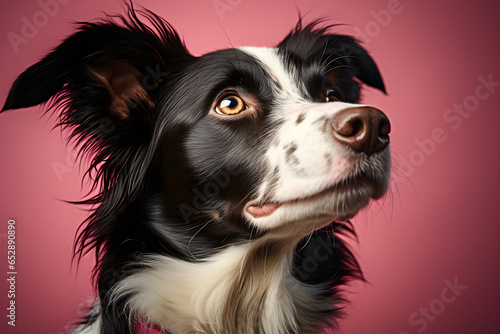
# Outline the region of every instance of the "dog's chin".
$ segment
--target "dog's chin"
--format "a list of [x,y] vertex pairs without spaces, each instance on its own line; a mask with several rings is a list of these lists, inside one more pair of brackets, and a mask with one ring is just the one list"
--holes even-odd
[[364,178],[348,183],[336,184],[319,191],[311,196],[281,202],[278,200],[270,200],[264,203],[256,201],[251,201],[244,207],[244,214],[251,224],[262,230],[271,230],[285,225],[289,226],[298,224],[306,226],[313,226],[313,229],[320,228],[334,220],[341,221],[345,221],[352,218],[373,199],[378,199],[384,195],[388,187],[388,182],[382,181],[377,182]]

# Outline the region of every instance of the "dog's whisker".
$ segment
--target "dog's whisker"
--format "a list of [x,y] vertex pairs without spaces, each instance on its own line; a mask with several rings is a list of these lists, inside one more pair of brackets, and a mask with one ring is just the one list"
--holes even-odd
[[224,33],[230,44],[232,49],[234,49],[235,48],[226,30],[220,22],[219,23],[219,24]]
[[211,223],[211,221],[209,221],[206,223],[193,234],[188,243],[187,247],[188,251],[192,257],[193,258],[196,260],[198,260],[198,259],[191,251],[191,244],[194,239],[207,225]]
[[352,69],[353,67],[349,65],[340,65],[336,66],[332,68],[327,70],[326,73],[327,74],[337,69],[342,68],[348,68]]
[[354,56],[339,56],[330,61],[326,64],[323,65],[324,70],[325,69],[328,69],[332,63],[336,62],[337,61],[342,59],[346,59],[355,58]]
[[[323,51],[320,58],[320,62],[324,63],[323,62],[323,58],[326,52],[328,46],[329,38],[331,37],[327,36],[325,43],[325,45],[323,49]],[[327,61],[329,57],[333,55],[329,55],[325,61]]]

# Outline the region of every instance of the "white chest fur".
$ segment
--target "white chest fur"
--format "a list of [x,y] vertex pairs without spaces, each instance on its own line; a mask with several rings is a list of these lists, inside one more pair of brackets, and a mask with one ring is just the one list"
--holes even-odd
[[284,334],[298,332],[297,315],[306,304],[310,308],[315,289],[301,285],[290,274],[290,264],[293,245],[285,245],[282,241],[265,243],[253,241],[249,243],[230,247],[217,255],[202,262],[190,263],[158,255],[148,256],[144,262],[146,269],[123,280],[113,291],[113,298],[129,295],[130,319],[140,318],[163,328],[172,333],[206,333],[221,334],[236,333],[241,334],[262,333]]

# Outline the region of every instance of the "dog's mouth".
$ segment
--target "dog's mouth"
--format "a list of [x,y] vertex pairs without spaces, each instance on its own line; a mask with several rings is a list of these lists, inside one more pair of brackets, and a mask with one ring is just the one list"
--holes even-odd
[[[282,207],[292,207],[298,204],[304,204],[316,202],[324,200],[330,197],[334,200],[344,193],[350,192],[354,192],[358,190],[365,190],[369,189],[369,197],[375,199],[382,197],[387,189],[386,182],[374,178],[364,173],[346,177],[323,189],[311,195],[286,201],[260,200],[252,200],[245,206],[245,211],[255,219],[264,218],[272,216],[276,211]],[[351,211],[349,208],[344,207],[343,213],[334,218],[340,220],[346,220],[355,216],[359,209],[359,203],[355,203],[354,207]]]
[[277,210],[281,207],[282,203],[275,203],[257,204],[259,203],[251,204],[247,205],[246,210],[249,214],[255,218],[260,218],[267,217],[271,215]]

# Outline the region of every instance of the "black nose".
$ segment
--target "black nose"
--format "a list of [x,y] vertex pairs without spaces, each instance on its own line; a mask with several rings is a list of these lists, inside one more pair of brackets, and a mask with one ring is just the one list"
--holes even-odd
[[368,156],[374,153],[381,151],[386,148],[389,143],[390,123],[387,117],[380,110],[370,107],[357,107],[340,111],[332,118],[333,136],[340,143],[348,146],[357,152],[363,152]]

